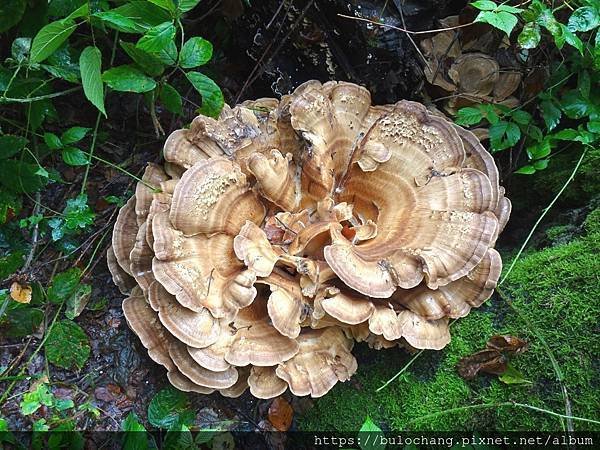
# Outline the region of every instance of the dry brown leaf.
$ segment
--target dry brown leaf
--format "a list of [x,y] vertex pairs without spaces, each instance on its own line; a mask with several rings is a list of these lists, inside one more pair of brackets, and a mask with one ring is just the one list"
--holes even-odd
[[282,431],[286,431],[290,428],[292,421],[294,412],[290,404],[282,397],[277,397],[271,404],[268,411],[268,418],[271,423],[277,430]]
[[479,371],[492,374],[502,374],[506,371],[508,361],[506,357],[496,350],[487,349],[477,352],[460,360],[457,365],[458,372],[461,377],[468,380],[474,379]]
[[527,348],[527,342],[524,340],[514,336],[506,335],[496,335],[491,337],[488,341],[486,345],[490,349],[494,349],[503,352],[512,353],[516,353],[516,354],[524,352]]
[[26,285],[22,285],[15,281],[12,284],[10,288],[10,295],[12,299],[20,303],[27,304],[31,302],[32,296],[32,291],[31,287]]

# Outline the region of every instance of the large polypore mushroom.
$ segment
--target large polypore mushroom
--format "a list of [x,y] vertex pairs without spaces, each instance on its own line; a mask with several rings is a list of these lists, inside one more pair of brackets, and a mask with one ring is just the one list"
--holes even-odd
[[152,358],[168,370],[168,380],[180,390],[238,396],[248,388],[258,398],[276,397],[289,388],[294,395],[322,396],[339,381],[347,381],[358,368],[351,351],[356,340],[376,349],[402,346],[425,349],[442,349],[450,340],[449,319],[463,317],[490,297],[501,271],[501,259],[493,247],[510,214],[510,202],[505,198],[494,161],[472,133],[428,112],[421,104],[406,101],[384,106],[372,106],[369,91],[350,83],[310,81],[279,101],[267,98],[224,109],[219,118],[197,117],[189,129],[175,132],[165,141],[165,168],[149,165],[134,195],[119,213],[107,261],[115,282],[129,297],[122,303],[126,319]]

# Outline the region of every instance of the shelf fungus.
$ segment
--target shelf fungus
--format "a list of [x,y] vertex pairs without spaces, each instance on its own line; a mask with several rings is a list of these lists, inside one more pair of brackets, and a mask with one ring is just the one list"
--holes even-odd
[[[450,340],[449,320],[463,317],[490,297],[500,275],[502,261],[493,247],[510,214],[510,202],[505,196],[494,161],[475,135],[428,111],[422,104],[406,101],[384,106],[372,106],[369,91],[352,83],[309,81],[281,100],[261,99],[225,109],[217,120],[201,116],[196,118],[189,129],[176,131],[165,141],[164,166],[149,164],[135,194],[119,212],[107,261],[115,283],[126,296],[122,306],[127,322],[154,361],[166,368],[169,381],[180,390],[236,397],[248,390],[256,398],[272,398],[288,390],[295,395],[324,396],[336,383],[347,381],[358,369],[352,351],[356,341],[375,349],[395,347],[441,350]],[[494,75],[488,85],[475,87],[487,95],[494,90]],[[458,68],[454,77],[462,78],[463,68]]]

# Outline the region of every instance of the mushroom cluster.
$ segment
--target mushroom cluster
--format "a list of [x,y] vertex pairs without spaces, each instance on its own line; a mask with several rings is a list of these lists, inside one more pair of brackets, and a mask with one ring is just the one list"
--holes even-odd
[[[498,103],[512,108],[519,105],[519,100],[513,96],[521,84],[522,74],[517,63],[506,50],[511,44],[506,40],[499,40],[494,32],[488,32],[467,34],[459,29],[452,29],[460,26],[459,16],[449,16],[439,22],[447,29],[422,40],[420,44],[425,60],[424,75],[428,82],[436,88],[441,96],[445,97],[444,110],[453,116],[459,108],[478,103]],[[477,24],[485,27],[485,24]]]
[[107,259],[115,283],[127,297],[123,303],[125,317],[153,360],[167,368],[170,383],[181,390],[237,397],[247,389],[257,398],[273,398],[288,389],[295,395],[323,396],[339,381],[347,381],[358,368],[351,351],[355,342],[365,341],[373,349],[401,346],[423,349],[442,349],[450,340],[449,319],[463,317],[490,297],[501,271],[501,259],[493,246],[510,213],[510,202],[504,195],[493,159],[472,133],[428,112],[422,104],[406,101],[384,106],[372,106],[369,91],[351,83],[309,81],[281,99],[260,99],[225,108],[217,120],[199,115],[188,128],[172,133],[164,145],[164,166],[149,164],[132,198],[120,209]]

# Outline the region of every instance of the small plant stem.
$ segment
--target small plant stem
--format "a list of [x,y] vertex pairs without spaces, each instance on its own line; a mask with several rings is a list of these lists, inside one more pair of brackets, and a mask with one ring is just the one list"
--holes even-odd
[[35,97],[21,98],[12,98],[4,97],[0,98],[0,103],[30,103],[42,100],[50,99],[66,95],[81,90],[81,87],[74,87],[61,92],[57,92],[40,96]]
[[426,350],[421,350],[413,356],[402,368],[399,372],[398,372],[391,378],[383,384],[383,385],[376,389],[376,392],[379,392],[385,388],[392,382],[396,379],[409,368],[416,359],[421,356],[421,355]]

